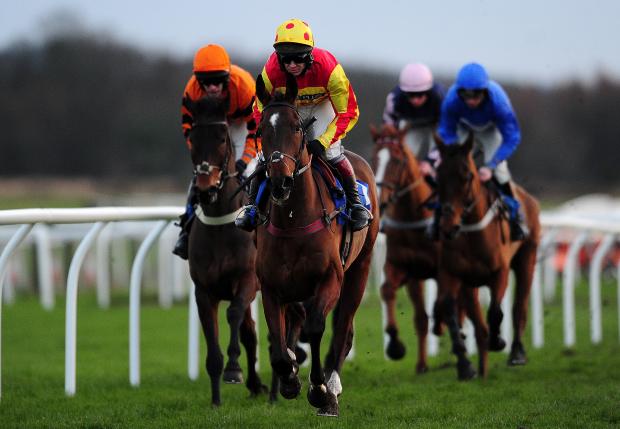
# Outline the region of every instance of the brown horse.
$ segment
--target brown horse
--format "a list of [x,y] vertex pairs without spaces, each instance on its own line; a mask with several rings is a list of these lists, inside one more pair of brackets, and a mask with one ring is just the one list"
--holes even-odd
[[[301,389],[292,341],[286,334],[294,329],[285,315],[286,307],[299,302],[305,302],[306,316],[303,328],[311,346],[311,366],[308,402],[319,410],[318,415],[339,415],[337,396],[341,393],[340,373],[345,358],[351,347],[353,334],[353,318],[362,298],[370,266],[372,250],[379,226],[377,222],[372,222],[368,228],[353,234],[349,254],[343,265],[340,248],[345,230],[333,217],[337,211],[329,196],[329,191],[322,177],[311,165],[311,156],[306,148],[305,126],[295,105],[297,94],[297,84],[294,77],[289,75],[285,94],[278,93],[272,98],[266,91],[260,75],[257,81],[257,94],[264,107],[259,129],[271,190],[268,222],[257,229],[257,273],[261,283],[264,311],[272,343],[270,358],[273,369],[279,376],[281,394],[288,399],[296,397]],[[374,179],[371,169],[360,156],[347,152],[358,178],[369,184],[369,195],[375,217],[378,217]],[[320,347],[327,315],[337,304],[333,335],[324,371],[321,364]]]
[[[243,204],[240,194],[230,199],[237,187],[234,171],[234,150],[228,131],[226,116],[226,104],[205,97],[193,105],[195,122],[190,134],[192,163],[195,167],[195,184],[198,190],[199,202],[189,237],[189,260],[190,273],[195,286],[195,295],[203,331],[207,346],[206,368],[211,380],[212,404],[220,405],[220,376],[227,383],[243,383],[242,371],[238,361],[240,353],[239,340],[246,349],[248,368],[248,377],[246,385],[253,396],[267,391],[255,369],[257,350],[257,340],[254,321],[251,316],[250,304],[254,299],[259,288],[254,268],[256,252],[251,235],[234,227],[234,220]],[[231,301],[227,311],[227,319],[231,331],[227,365],[225,369],[218,339],[218,305],[222,300]]]
[[404,142],[405,130],[398,131],[395,127],[384,124],[379,131],[371,124],[370,131],[374,142],[373,167],[376,176],[382,220],[382,229],[386,236],[387,251],[384,268],[385,280],[381,287],[381,296],[386,306],[387,318],[385,330],[389,337],[386,353],[391,359],[401,359],[405,354],[405,347],[398,335],[398,327],[395,315],[396,292],[403,284],[407,283],[407,291],[415,309],[414,323],[418,341],[418,361],[416,365],[417,374],[428,371],[426,343],[428,328],[428,318],[425,307],[424,292],[424,280],[437,277],[438,243],[429,238],[427,231],[433,220],[433,211],[425,205],[432,196],[433,191],[420,172],[417,159]]
[[514,338],[508,360],[508,365],[517,365],[526,363],[526,355],[522,340],[522,336],[526,323],[528,299],[531,286],[540,234],[539,209],[537,201],[520,187],[516,187],[516,193],[526,218],[529,234],[524,241],[511,242],[508,221],[502,210],[501,198],[496,191],[481,184],[472,154],[473,138],[471,134],[463,145],[445,145],[437,139],[437,144],[441,154],[441,163],[437,170],[438,191],[441,209],[440,230],[442,239],[438,276],[440,305],[443,311],[443,318],[449,328],[454,352],[458,359],[457,367],[459,379],[468,379],[474,376],[475,372],[465,355],[465,347],[459,329],[455,313],[455,301],[460,289],[469,294],[476,287],[487,285],[491,293],[491,300],[487,316],[488,328],[479,309],[469,305],[468,314],[474,325],[479,356],[479,371],[481,376],[486,376],[488,350],[501,351],[506,344],[499,334],[503,315],[500,305],[507,287],[510,268],[515,272],[516,290],[513,311]]

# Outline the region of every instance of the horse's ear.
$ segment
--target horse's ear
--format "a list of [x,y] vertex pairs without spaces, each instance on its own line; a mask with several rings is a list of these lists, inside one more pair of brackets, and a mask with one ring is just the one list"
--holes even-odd
[[267,105],[269,103],[270,99],[271,98],[269,94],[266,90],[265,84],[261,74],[260,73],[257,77],[256,82],[256,95],[263,106]]
[[445,150],[446,146],[443,141],[439,135],[436,131],[433,131],[433,135],[436,145],[439,150],[440,154],[443,154]]
[[370,123],[369,126],[370,133],[372,137],[373,141],[376,141],[379,136],[379,133],[376,127],[373,123]]
[[466,140],[464,144],[463,145],[463,150],[467,153],[471,151],[473,147],[474,137],[473,133],[474,132],[470,131]]
[[289,103],[294,105],[297,97],[298,91],[298,87],[296,79],[292,74],[286,72],[286,79],[287,77],[286,86],[285,101]]

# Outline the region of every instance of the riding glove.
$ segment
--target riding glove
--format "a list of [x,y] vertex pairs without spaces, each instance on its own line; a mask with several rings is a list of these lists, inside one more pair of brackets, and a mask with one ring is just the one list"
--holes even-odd
[[314,155],[316,156],[320,156],[324,155],[325,151],[325,147],[323,145],[319,140],[315,139],[308,143],[308,151]]
[[235,168],[238,174],[238,175],[242,175],[245,170],[246,170],[247,166],[247,164],[242,159],[238,159],[235,164]]

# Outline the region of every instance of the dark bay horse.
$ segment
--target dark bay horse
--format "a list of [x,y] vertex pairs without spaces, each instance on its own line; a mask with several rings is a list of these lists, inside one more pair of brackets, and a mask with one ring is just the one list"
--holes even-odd
[[503,315],[500,305],[508,284],[509,270],[514,270],[516,283],[514,304],[512,308],[514,336],[508,360],[508,365],[517,365],[526,363],[526,355],[522,340],[523,332],[526,324],[528,300],[540,237],[539,207],[537,201],[520,187],[516,186],[516,195],[519,200],[529,228],[529,234],[524,241],[511,242],[508,221],[503,213],[500,196],[492,187],[485,186],[480,182],[472,154],[473,138],[471,134],[463,145],[445,145],[436,137],[441,156],[441,163],[437,169],[438,190],[441,207],[440,231],[441,239],[438,280],[440,290],[439,298],[444,320],[448,326],[453,344],[453,351],[457,356],[458,378],[468,379],[474,376],[475,372],[465,355],[465,346],[459,330],[455,314],[455,300],[460,290],[467,292],[485,284],[490,288],[491,300],[487,315],[488,328],[479,308],[468,307],[468,314],[474,325],[479,356],[479,371],[481,376],[487,376],[487,350],[500,351],[507,345],[499,334]]
[[[301,391],[298,368],[293,350],[294,342],[287,333],[295,330],[285,316],[286,308],[299,302],[305,302],[306,314],[303,328],[311,346],[311,366],[308,402],[319,410],[318,415],[339,415],[338,396],[341,392],[340,372],[345,358],[351,347],[353,335],[353,318],[362,298],[370,266],[372,250],[379,226],[379,222],[372,222],[368,228],[353,234],[349,255],[343,266],[340,250],[344,229],[333,217],[335,208],[323,179],[311,165],[311,156],[306,148],[305,126],[294,103],[297,96],[297,84],[294,77],[289,76],[285,94],[276,93],[273,99],[266,91],[260,75],[257,81],[257,95],[264,107],[259,129],[271,190],[268,212],[269,221],[257,229],[257,272],[261,285],[263,304],[272,344],[270,356],[272,367],[279,377],[281,394],[288,399],[296,397]],[[369,195],[374,216],[378,218],[378,211],[373,173],[367,163],[357,155],[347,152],[357,177],[369,184]],[[321,363],[320,347],[327,316],[337,304],[339,310],[334,314],[333,335],[324,370]]]
[[[237,229],[233,223],[243,204],[241,194],[231,198],[238,185],[234,172],[235,155],[226,120],[227,104],[208,98],[202,98],[193,105],[195,122],[190,134],[192,162],[195,168],[195,184],[198,190],[199,202],[189,237],[189,264],[191,277],[195,285],[195,295],[203,331],[207,346],[206,369],[211,379],[212,404],[220,405],[220,376],[227,383],[243,383],[242,371],[238,361],[240,350],[239,340],[244,345],[247,354],[248,374],[246,385],[253,396],[267,391],[255,369],[257,350],[257,340],[254,321],[251,316],[250,305],[260,288],[254,268],[256,253],[251,234]],[[231,301],[226,313],[231,332],[228,350],[228,361],[225,368],[218,340],[218,305],[222,300]]]
[[428,330],[428,316],[425,309],[424,288],[424,280],[437,277],[438,243],[430,238],[427,232],[433,220],[433,210],[425,205],[432,196],[433,191],[420,172],[417,160],[404,141],[406,130],[399,131],[395,127],[385,124],[379,130],[371,125],[370,130],[374,142],[373,159],[373,166],[379,191],[379,199],[382,221],[382,229],[386,236],[387,253],[384,268],[385,280],[381,287],[381,296],[387,309],[387,321],[385,330],[389,337],[386,353],[391,359],[401,359],[405,354],[405,346],[399,338],[399,332],[395,314],[396,292],[403,284],[407,283],[407,291],[415,309],[414,323],[418,342],[418,361],[416,365],[416,373],[422,373],[428,371],[426,342]]

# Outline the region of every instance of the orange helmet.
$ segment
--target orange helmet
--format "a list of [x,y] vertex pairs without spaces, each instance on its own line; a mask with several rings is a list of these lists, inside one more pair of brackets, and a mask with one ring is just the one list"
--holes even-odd
[[277,29],[274,43],[273,45],[276,51],[280,54],[289,54],[306,53],[312,51],[314,44],[314,40],[312,31],[306,22],[299,19],[289,19],[281,24]]
[[209,44],[199,49],[195,55],[193,65],[193,70],[195,74],[222,75],[229,75],[231,66],[230,59],[226,51],[222,46],[214,44]]

